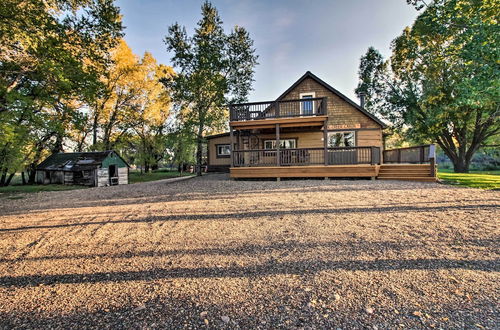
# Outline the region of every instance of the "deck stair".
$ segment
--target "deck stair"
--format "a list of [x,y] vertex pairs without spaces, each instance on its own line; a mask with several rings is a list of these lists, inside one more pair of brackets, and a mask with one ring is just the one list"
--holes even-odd
[[397,180],[412,181],[435,182],[437,178],[431,174],[431,164],[382,164],[380,167],[378,176],[377,178],[381,180]]

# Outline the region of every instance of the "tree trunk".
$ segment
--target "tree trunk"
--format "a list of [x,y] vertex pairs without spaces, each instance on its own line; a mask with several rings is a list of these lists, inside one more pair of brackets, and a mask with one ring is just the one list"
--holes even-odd
[[460,157],[453,161],[454,168],[454,172],[457,173],[467,173],[469,172],[470,160],[466,159],[466,157]]
[[26,182],[25,173],[23,170],[21,173],[22,181],[22,185],[26,185]]
[[61,134],[57,134],[55,143],[53,147],[50,151],[53,153],[59,153],[64,151],[63,148],[63,137]]
[[33,167],[28,171],[29,175],[28,180],[28,184],[32,185],[33,184],[35,183],[36,173],[36,171],[34,167]]
[[197,140],[196,161],[196,175],[198,176],[202,176],[202,167],[201,169],[202,161],[202,155],[203,135],[203,131],[204,125],[205,124],[201,123],[198,128]]
[[14,172],[10,174],[7,179],[5,183],[5,186],[8,186],[10,183],[15,174],[15,172]]
[[4,186],[4,185],[6,181],[7,171],[8,170],[4,169],[1,174],[0,181],[0,186]]

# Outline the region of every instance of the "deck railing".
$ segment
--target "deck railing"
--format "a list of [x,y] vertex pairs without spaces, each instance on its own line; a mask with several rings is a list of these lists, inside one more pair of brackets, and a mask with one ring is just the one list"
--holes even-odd
[[417,146],[401,148],[385,150],[383,152],[383,162],[388,164],[393,163],[399,163],[422,164],[429,163],[431,158],[433,158],[431,151],[430,153],[432,145],[421,145]]
[[229,105],[231,121],[242,121],[277,118],[317,116],[326,114],[327,97],[323,98],[313,98],[263,102],[233,104]]
[[277,166],[297,166],[320,165],[345,165],[368,164],[380,164],[380,147],[338,147],[336,148],[327,148],[326,153],[324,148],[311,148],[275,149],[233,150],[233,167],[254,167]]
[[415,164],[423,164],[430,163],[430,174],[432,177],[436,176],[436,151],[434,143],[429,145],[425,145],[395,149],[383,150],[383,162],[387,164],[402,164],[406,163]]

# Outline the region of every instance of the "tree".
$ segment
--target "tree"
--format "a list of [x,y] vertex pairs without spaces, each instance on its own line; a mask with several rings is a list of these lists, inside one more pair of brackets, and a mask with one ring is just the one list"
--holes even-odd
[[380,112],[383,102],[383,97],[385,90],[385,82],[384,80],[387,73],[387,62],[385,62],[380,52],[373,47],[369,47],[367,53],[361,57],[359,69],[358,73],[360,82],[355,90],[356,95],[359,97],[364,94],[365,98],[365,103],[364,108],[376,115],[383,116],[383,113]]
[[[91,97],[95,94],[99,84],[96,72],[108,61],[107,54],[121,32],[121,23],[118,9],[111,0],[5,0],[0,3],[0,130],[0,185],[8,184],[16,171],[26,167],[33,169],[47,151],[58,151],[62,149],[67,127],[73,124],[79,117],[75,112],[76,101]],[[29,179],[34,181],[34,170]]]
[[174,98],[182,108],[189,109],[184,118],[184,125],[195,127],[197,175],[201,175],[203,137],[206,129],[215,129],[223,127],[226,122],[227,112],[225,105],[232,102],[245,100],[251,88],[257,58],[252,40],[245,29],[237,26],[228,34],[224,32],[221,20],[215,7],[210,2],[205,2],[202,6],[202,18],[199,22],[192,37],[188,37],[186,29],[177,24],[170,26],[165,41],[168,51],[173,52],[172,62],[179,73],[169,79],[164,80],[165,85],[172,90]]
[[137,99],[133,110],[128,117],[134,134],[137,138],[136,149],[139,151],[138,155],[145,171],[153,170],[158,168],[158,163],[164,158],[167,146],[166,137],[167,120],[169,116],[171,104],[170,93],[160,81],[162,79],[167,79],[175,74],[171,67],[163,65],[159,65],[151,54],[146,52],[139,66],[139,75],[142,79],[141,93]]
[[500,10],[500,4],[493,0],[439,0],[427,5],[416,0],[415,5],[425,7],[424,11],[416,20],[411,28],[406,28],[401,35],[392,42],[392,57],[385,67],[377,66],[378,61],[373,61],[360,76],[361,84],[365,76],[377,76],[377,92],[369,96],[377,99],[380,112],[384,114],[398,127],[405,130],[411,138],[424,141],[435,141],[453,163],[455,172],[467,172],[473,155],[483,143],[500,132],[499,116],[500,112],[500,75],[498,45],[500,41],[497,22],[497,14]]
[[164,157],[165,143],[164,138],[167,120],[170,112],[171,94],[160,81],[175,75],[171,67],[159,64],[151,54],[146,52],[142,58],[135,55],[124,40],[120,40],[116,48],[112,49],[111,56],[112,61],[102,76],[101,80],[103,88],[100,95],[91,106],[89,118],[92,122],[93,139],[92,148],[96,150],[102,149],[109,150],[117,147],[132,150],[136,153],[134,160],[143,166],[147,173],[151,167],[157,167],[158,162]]
[[170,127],[170,131],[167,137],[167,147],[170,161],[177,166],[179,171],[181,175],[184,170],[185,165],[189,164],[193,162],[196,148],[196,141],[195,134],[193,134],[192,127],[188,126],[182,126],[182,121],[178,121]]
[[[141,93],[140,88],[142,76],[140,75],[139,64],[139,58],[132,51],[125,41],[121,39],[116,46],[110,52],[110,61],[100,76],[101,88],[97,97],[90,104],[92,123],[93,138],[92,149],[97,150],[101,149],[108,150],[112,149],[121,136],[125,134],[129,125],[126,124],[128,118],[128,114],[131,113],[137,99]],[[98,131],[102,132],[101,140],[98,144]]]

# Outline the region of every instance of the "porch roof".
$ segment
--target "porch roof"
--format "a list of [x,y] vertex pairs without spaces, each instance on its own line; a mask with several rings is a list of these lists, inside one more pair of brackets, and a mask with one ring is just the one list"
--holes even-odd
[[323,126],[325,122],[328,118],[326,115],[319,115],[321,116],[308,117],[286,118],[281,118],[265,119],[246,121],[231,121],[230,126],[234,129],[251,129],[270,128],[274,128],[278,123],[280,126],[280,128],[293,127],[302,127],[306,126],[311,127],[319,127]]

